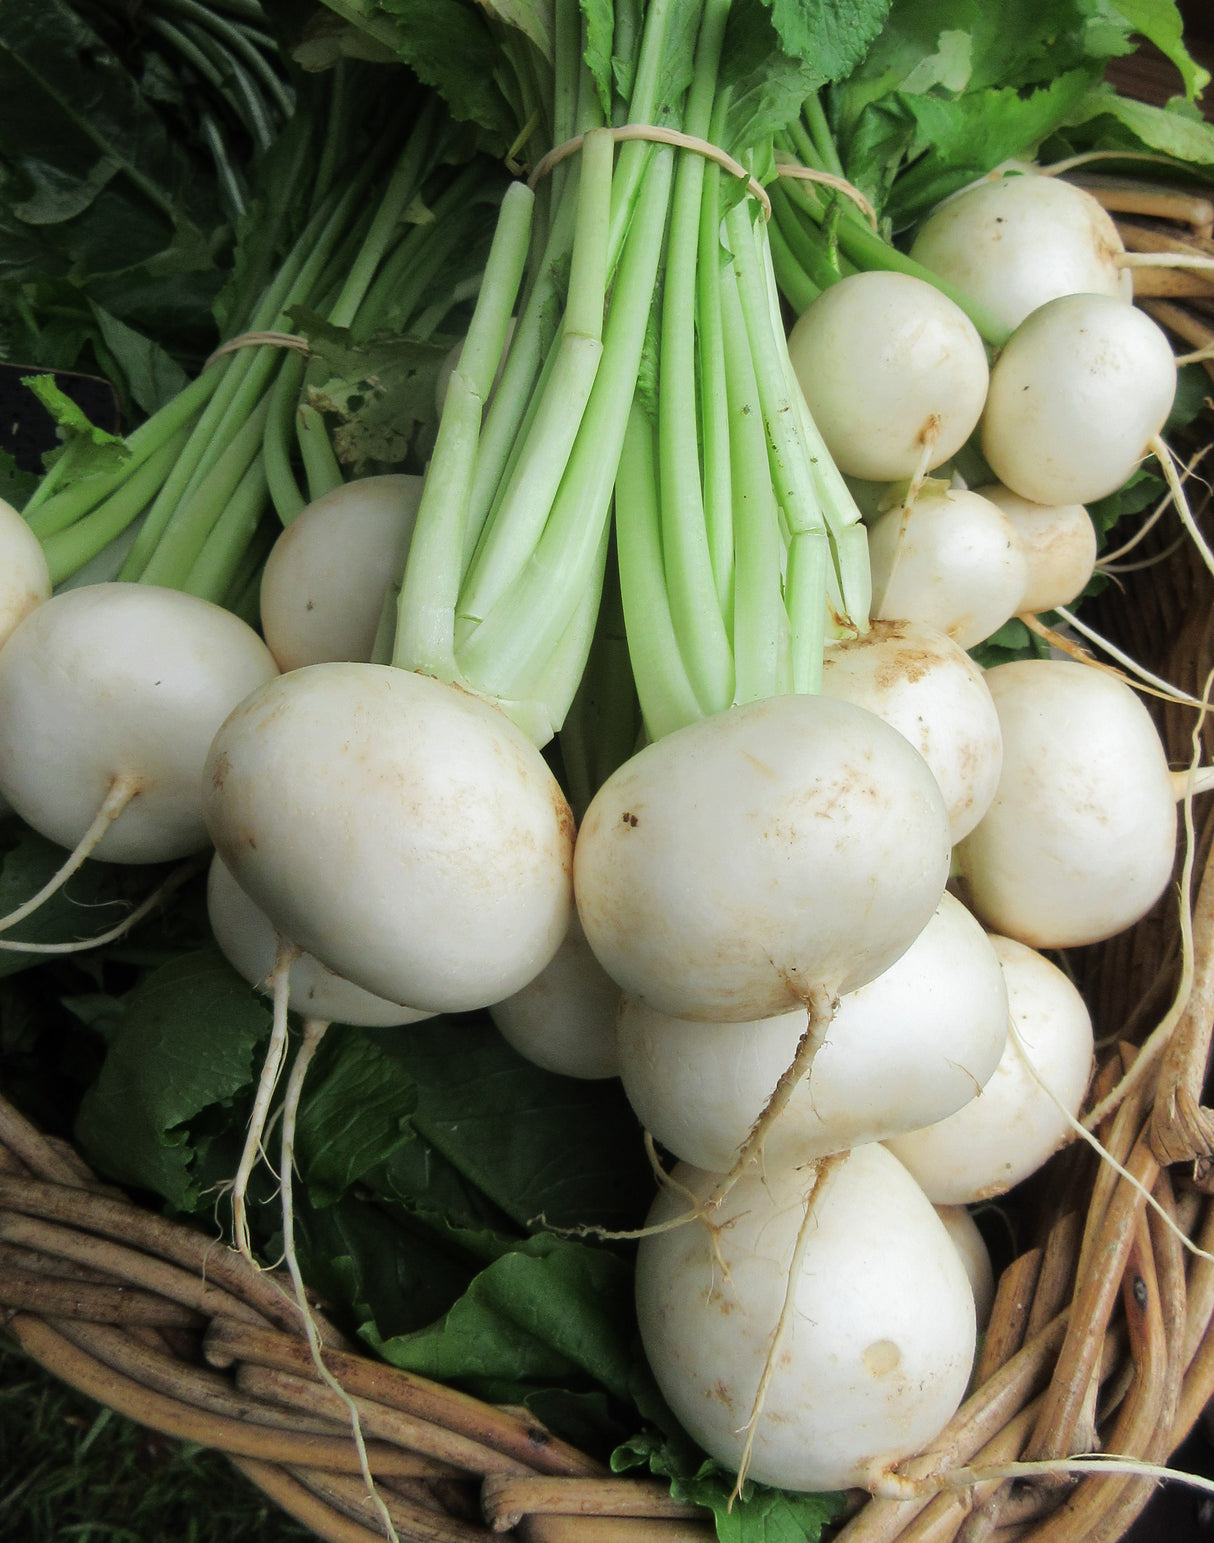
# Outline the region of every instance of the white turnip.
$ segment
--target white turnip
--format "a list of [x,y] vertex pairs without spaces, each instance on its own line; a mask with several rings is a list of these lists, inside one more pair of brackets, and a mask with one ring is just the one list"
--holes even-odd
[[989,670],[986,679],[999,715],[1003,737],[1003,765],[998,790],[982,821],[957,846],[955,858],[961,896],[987,927],[1038,948],[1065,947],[1099,941],[1128,927],[1146,913],[1165,888],[1173,869],[1176,837],[1175,794],[1163,746],[1149,714],[1130,687],[1110,673],[1069,660],[1018,660]]
[[[809,1076],[799,1084],[766,1136],[763,1163],[789,1166],[929,1123],[966,1104],[997,1067],[1007,1035],[1007,997],[999,961],[980,925],[947,893],[922,933],[890,968],[863,987],[841,998]],[[667,1017],[626,996],[621,1004],[618,1029],[620,1067],[625,1091],[643,1126],[675,1157],[711,1171],[728,1172],[794,1054],[807,1022],[803,1010],[745,1024],[705,1023]]]
[[32,610],[0,651],[0,789],[23,820],[51,840],[74,849],[88,833],[108,799],[116,812],[90,854],[117,863],[167,862],[204,848],[208,842],[200,792],[202,767],[215,730],[239,701],[278,674],[271,655],[253,630],[229,611],[181,592],[147,585],[117,582],[64,591]]
[[422,478],[403,474],[369,477],[346,483],[308,504],[280,534],[265,563],[260,590],[260,614],[265,640],[282,671],[327,661],[370,661],[386,599],[402,573],[421,493]]
[[1089,1015],[1079,992],[1059,968],[1037,952],[1011,939],[992,936],[991,941],[1002,963],[1007,987],[1012,1030],[998,1068],[979,1094],[960,1110],[934,1125],[890,1139],[887,1146],[903,1162],[933,1201],[945,1205],[965,1204],[1002,1194],[1037,1170],[1071,1134],[1067,1114],[1077,1115],[1089,1082],[1093,1058],[1093,1037]]
[[997,712],[980,668],[957,643],[938,630],[918,622],[875,620],[865,634],[829,644],[824,654],[822,691],[826,695],[852,702],[874,713],[902,733],[927,761],[944,797],[953,843],[970,831],[988,807],[998,784],[1002,755],[1002,741]]
[[206,819],[216,847],[236,879],[284,936],[354,983],[381,997],[425,1011],[456,1011],[486,1006],[520,989],[548,963],[568,928],[573,816],[541,754],[500,711],[468,692],[399,668],[330,662],[282,675],[244,701],[219,729],[207,760],[204,791]]
[[[773,1368],[755,1423],[750,1477],[783,1488],[814,1491],[870,1484],[889,1466],[928,1445],[954,1413],[966,1389],[975,1343],[975,1302],[964,1268],[943,1223],[906,1170],[878,1145],[822,1161],[823,1180],[806,1211],[814,1170],[754,1169],[735,1185],[717,1216],[719,1231],[696,1221],[641,1239],[637,1263],[637,1310],[645,1351],[659,1386],[681,1422],[708,1453],[730,1468],[738,1468],[765,1366]],[[686,1193],[664,1190],[649,1213],[651,1225],[671,1220],[689,1205]],[[711,1191],[715,1177],[681,1165],[673,1177],[702,1199]]]
[[789,335],[789,355],[813,417],[839,470],[849,476],[879,481],[906,479],[943,463],[963,445],[979,420],[988,386],[986,349],[974,325],[955,303],[924,280],[897,272],[873,271],[850,275],[826,289],[799,318]]
[[576,899],[587,938],[606,971],[625,990],[671,1016],[734,1022],[773,1015],[862,985],[893,963],[926,925],[942,893],[950,855],[947,818],[939,788],[924,760],[897,731],[866,710],[822,696],[789,695],[751,702],[671,733],[622,765],[595,795],[582,823],[575,854]]

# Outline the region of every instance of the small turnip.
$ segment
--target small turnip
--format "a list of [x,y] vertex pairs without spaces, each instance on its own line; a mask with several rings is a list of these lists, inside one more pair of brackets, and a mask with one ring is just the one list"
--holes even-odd
[[820,696],[789,695],[750,702],[681,729],[648,746],[615,771],[592,800],[581,826],[575,854],[575,885],[581,922],[597,958],[621,988],[670,1016],[737,1022],[791,1010],[821,991],[829,995],[856,989],[892,964],[926,925],[942,894],[950,855],[947,818],[939,788],[925,762],[901,734],[861,707]]
[[1152,449],[1172,406],[1177,380],[1175,358],[1166,334],[1142,310],[1106,295],[1072,294],[1046,303],[1030,314],[1009,339],[993,369],[981,429],[982,451],[997,479],[1022,497],[1041,504],[1085,504],[1118,490]]
[[1016,607],[1017,614],[1045,612],[1069,604],[1083,592],[1093,574],[1097,556],[1096,530],[1083,504],[1044,505],[1030,501],[997,483],[977,489],[977,493],[999,507],[1015,528],[1028,568],[1028,584]]
[[205,848],[209,839],[202,811],[201,774],[210,741],[223,719],[246,695],[278,674],[271,655],[253,629],[230,612],[179,591],[118,581],[63,591],[32,610],[0,651],[0,789],[22,819],[53,842],[76,848],[116,786],[127,790],[127,799],[91,853],[115,863],[167,862]]
[[999,1066],[978,1095],[960,1110],[932,1126],[889,1139],[887,1146],[903,1162],[934,1203],[945,1205],[965,1204],[1002,1194],[1037,1170],[1071,1135],[1065,1112],[1077,1115],[1089,1082],[1094,1054],[1091,1021],[1081,995],[1061,970],[1042,955],[1015,940],[991,936],[1005,975],[1012,1028]]
[[[997,1067],[1006,1040],[1007,996],[999,961],[982,928],[947,892],[922,933],[890,968],[863,987],[841,998],[812,1068],[766,1134],[763,1163],[789,1167],[934,1121],[967,1103]],[[622,999],[617,1030],[623,1087],[642,1125],[675,1157],[711,1171],[728,1172],[794,1054],[807,1022],[803,1010],[740,1024],[693,1022],[658,1014],[633,998]]]
[[224,722],[211,745],[204,776],[205,817],[217,849],[235,878],[284,936],[366,991],[428,1013],[485,1007],[520,989],[550,961],[568,927],[571,899],[572,815],[540,752],[499,710],[466,691],[405,670],[369,664],[329,663],[292,671],[250,695]]
[[1132,298],[1132,275],[1118,260],[1126,250],[1112,218],[1092,194],[1059,178],[1028,170],[993,175],[948,198],[922,223],[910,251],[913,258],[981,304],[985,310],[1013,330],[1043,303],[1073,293],[1098,293],[1128,304]]
[[980,418],[987,388],[988,368],[984,346],[975,326],[956,304],[924,280],[898,272],[874,271],[850,275],[826,289],[799,318],[789,335],[789,353],[811,413],[839,470],[849,476],[883,482],[908,478],[945,462],[965,443]]
[[0,646],[5,641],[23,618],[35,607],[50,597],[52,587],[47,561],[41,545],[20,513],[10,504],[0,498]]
[[[750,1477],[786,1489],[814,1491],[869,1485],[889,1466],[927,1446],[952,1416],[965,1392],[975,1346],[975,1299],[958,1253],[931,1204],[908,1174],[883,1148],[871,1145],[823,1162],[823,1181],[805,1209],[815,1177],[813,1169],[752,1169],[731,1191],[717,1217],[718,1231],[696,1221],[642,1238],[637,1259],[637,1308],[644,1349],[662,1392],[683,1425],[710,1455],[731,1469],[739,1466],[763,1371],[770,1358],[773,1370],[755,1425]],[[648,1216],[652,1226],[672,1219],[689,1205],[682,1189],[662,1192]],[[714,1176],[683,1165],[674,1171],[675,1182],[703,1199],[713,1188]]]
[[1028,582],[1028,566],[1014,526],[996,505],[970,490],[949,488],[934,482],[923,486],[909,510],[894,507],[871,526],[869,545],[874,595],[874,615],[887,620],[905,619],[923,623],[944,633],[965,650],[987,639],[1015,613]]
[[[216,943],[236,971],[254,987],[270,995],[271,979],[277,962],[280,940],[271,922],[239,886],[217,853],[208,868],[207,897],[208,916]],[[291,960],[288,973],[288,1008],[306,1018],[370,1027],[391,1027],[419,1021],[428,1015],[372,995],[339,976],[307,953],[297,953]]]
[[927,761],[944,797],[953,844],[972,829],[989,805],[998,784],[1002,757],[1002,741],[998,716],[982,671],[959,645],[939,630],[918,622],[874,620],[866,634],[828,644],[824,654],[822,690],[825,695],[850,701],[874,713],[902,733]]
[[282,671],[327,661],[370,661],[386,598],[403,570],[421,494],[422,478],[403,474],[369,477],[343,484],[308,504],[280,534],[266,561],[260,589],[260,614],[265,640]]
[[1004,763],[996,795],[983,818],[955,849],[957,876],[962,897],[986,926],[1037,948],[1065,947],[1099,941],[1125,929],[1146,913],[1165,888],[1172,873],[1176,839],[1175,795],[1162,743],[1148,712],[1130,687],[1110,673],[1077,662],[1033,658],[988,669],[986,680],[1001,720]]
[[620,1000],[620,989],[606,974],[591,951],[574,910],[567,933],[551,962],[519,992],[489,1007],[489,1013],[500,1033],[524,1058],[549,1071],[576,1078],[597,1079],[619,1075],[619,1058],[616,1041],[616,1018]]

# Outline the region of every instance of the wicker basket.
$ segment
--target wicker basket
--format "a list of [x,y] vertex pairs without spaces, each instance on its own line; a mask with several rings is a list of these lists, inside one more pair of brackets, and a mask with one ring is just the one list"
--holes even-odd
[[[1106,1146],[1142,1187],[1127,1182],[1081,1147],[1061,1153],[1016,1198],[1024,1229],[1039,1241],[1004,1270],[971,1395],[930,1451],[902,1466],[907,1475],[1104,1449],[1162,1463],[1190,1433],[1214,1391],[1214,1265],[1185,1249],[1145,1201],[1145,1190],[1207,1254],[1214,1250],[1214,1112],[1200,1106],[1214,1012],[1214,818],[1198,834],[1194,875],[1195,975],[1190,1003],[1160,1060],[1101,1130]],[[0,1321],[34,1359],[67,1383],[148,1427],[222,1451],[276,1503],[331,1543],[373,1543],[384,1536],[360,1476],[346,1408],[317,1376],[289,1293],[220,1244],[140,1208],[93,1176],[72,1149],[45,1139],[0,1098]],[[596,1461],[553,1437],[522,1411],[495,1407],[376,1362],[352,1348],[321,1318],[326,1362],[359,1407],[371,1470],[402,1543],[464,1543],[502,1533],[539,1543],[706,1543],[715,1535],[703,1512],[671,1501],[663,1484],[611,1477]],[[902,1501],[856,1497],[837,1543],[935,1543],[1021,1538],[1037,1543],[1111,1543],[1122,1536],[1153,1493],[1150,1478],[1094,1477],[986,1483]],[[1178,910],[1172,894],[1129,934],[1071,957],[1104,1045],[1092,1100],[1116,1083],[1173,996],[1180,960]],[[1187,690],[1199,692],[1214,661],[1214,582],[1186,546],[1104,597],[1096,621],[1141,660]],[[1152,299],[1162,320],[1188,343],[1214,329],[1214,283],[1192,295]],[[1174,765],[1189,760],[1192,713],[1158,711]],[[1157,95],[1161,74],[1136,64],[1130,90]],[[1174,227],[1135,215],[1140,227],[1177,239]],[[1183,235],[1213,251],[1207,230]]]

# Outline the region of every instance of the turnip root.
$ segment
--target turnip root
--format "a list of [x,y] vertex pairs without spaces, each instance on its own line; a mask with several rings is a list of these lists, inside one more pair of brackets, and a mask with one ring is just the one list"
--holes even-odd
[[422,478],[408,475],[384,475],[347,482],[306,506],[279,536],[266,561],[260,591],[261,625],[268,645],[282,671],[327,661],[370,661],[386,597],[403,570],[421,492]]
[[22,516],[12,505],[0,498],[0,646],[7,639],[19,623],[30,611],[50,597],[52,587],[47,561],[41,545]]
[[903,1162],[934,1203],[946,1205],[964,1204],[1002,1194],[1037,1170],[1071,1134],[1066,1114],[1077,1115],[1089,1082],[1094,1053],[1091,1022],[1081,995],[1060,969],[1038,953],[1013,939],[992,936],[991,941],[1001,961],[1007,986],[1012,1029],[998,1068],[979,1094],[963,1108],[935,1125],[888,1140],[888,1148]]
[[642,750],[608,779],[587,809],[574,854],[577,903],[587,938],[606,971],[623,989],[670,1016],[736,1022],[765,1017],[861,986],[895,961],[926,925],[944,889],[949,850],[947,819],[939,789],[926,763],[900,734],[866,710],[824,697],[794,695],[757,700],[678,730]]
[[1098,293],[1128,304],[1132,299],[1132,276],[1119,260],[1125,249],[1113,219],[1091,193],[1058,178],[1029,171],[993,175],[945,200],[921,225],[910,251],[913,258],[960,289],[1011,330],[1042,304],[1061,296],[1078,293]]
[[943,632],[965,650],[987,639],[1016,612],[1028,581],[1028,565],[1013,524],[993,503],[973,492],[930,483],[921,489],[909,510],[895,507],[871,526],[869,547],[874,591],[874,614],[883,619],[910,619]]
[[204,788],[206,819],[216,846],[235,878],[284,936],[366,991],[427,1013],[487,1006],[520,989],[548,963],[568,928],[573,816],[542,756],[504,714],[472,694],[402,669],[368,664],[328,663],[293,671],[254,693],[230,715],[216,736],[207,761]]
[[[813,1491],[872,1484],[886,1468],[929,1444],[953,1414],[966,1390],[975,1344],[974,1299],[968,1278],[944,1225],[910,1175],[880,1146],[867,1146],[822,1162],[823,1179],[806,1210],[815,1171],[754,1168],[733,1187],[719,1215],[719,1231],[694,1222],[642,1238],[637,1259],[637,1308],[644,1348],[660,1389],[687,1430],[717,1460],[734,1469],[743,1457],[748,1421],[755,1420],[749,1476],[782,1488]],[[688,1205],[687,1194],[675,1188],[661,1193],[649,1215],[651,1226],[669,1221]],[[681,1165],[673,1178],[702,1199],[713,1188],[715,1176]],[[766,1366],[770,1376],[756,1416],[755,1403]]]
[[489,1007],[490,1015],[502,1036],[525,1058],[548,1071],[577,1078],[598,1079],[619,1075],[619,1059],[616,1041],[616,1019],[621,995],[618,987],[605,973],[590,949],[575,910],[567,933],[551,962],[519,992]]
[[812,415],[839,470],[849,476],[879,481],[910,478],[945,462],[965,443],[980,418],[989,379],[984,345],[974,325],[955,303],[926,281],[897,272],[873,271],[850,275],[826,289],[799,318],[789,337],[789,354]]
[[[842,997],[811,1070],[767,1132],[763,1164],[792,1167],[839,1150],[930,1123],[968,1102],[997,1067],[1006,1040],[1007,996],[998,959],[981,927],[947,892],[921,934],[890,968],[863,987]],[[720,1173],[730,1170],[806,1030],[803,1010],[752,1023],[712,1024],[667,1017],[626,996],[621,1004],[618,1029],[620,1065],[625,1091],[643,1126],[675,1157]]]
[[1083,504],[1044,505],[1030,501],[997,483],[977,489],[977,493],[999,507],[1015,528],[1028,568],[1028,583],[1016,608],[1017,613],[1041,613],[1069,603],[1081,594],[1093,575],[1097,554],[1096,530]]
[[72,849],[79,845],[108,801],[114,813],[89,854],[115,863],[167,862],[203,849],[208,841],[200,794],[201,771],[211,739],[227,713],[250,692],[278,674],[265,645],[247,624],[222,608],[180,592],[147,585],[115,582],[65,591],[31,610],[0,652],[0,789],[22,819],[49,839]]
[[1075,662],[1041,659],[1016,661],[988,670],[986,679],[1000,717],[1004,744],[1003,767],[997,794],[982,820],[955,850],[960,895],[987,927],[1038,948],[1064,947],[1099,941],[1125,929],[1144,915],[1165,888],[1173,869],[1176,835],[1175,795],[1163,747],[1151,718],[1133,691],[1112,674]]
[[951,841],[955,843],[971,830],[990,804],[998,784],[1003,746],[997,713],[982,672],[961,647],[943,633],[920,622],[876,620],[863,635],[830,644],[825,650],[822,689],[824,695],[850,701],[876,714],[905,736],[926,760],[942,792],[948,814]]
[[1088,503],[1117,490],[1152,449],[1171,409],[1176,387],[1176,360],[1166,334],[1142,310],[1105,295],[1075,294],[1050,301],[1030,314],[1009,339],[992,371],[981,431],[982,452],[998,480],[1028,500],[1044,504]]

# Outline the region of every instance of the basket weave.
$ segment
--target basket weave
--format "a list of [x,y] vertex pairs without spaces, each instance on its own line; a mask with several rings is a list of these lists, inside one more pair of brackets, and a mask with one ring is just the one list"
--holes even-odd
[[[43,1138],[0,1098],[0,1321],[37,1362],[77,1389],[154,1430],[222,1451],[278,1505],[331,1543],[373,1543],[383,1535],[360,1477],[346,1408],[316,1375],[289,1290],[215,1241],[149,1213],[98,1180],[70,1147]],[[1214,1265],[1184,1249],[1135,1187],[1080,1147],[1059,1154],[1016,1198],[1022,1230],[1040,1240],[1003,1271],[970,1397],[929,1451],[901,1466],[906,1475],[1103,1449],[1162,1463],[1188,1435],[1214,1391]],[[508,1534],[531,1543],[707,1543],[715,1534],[701,1511],[671,1501],[662,1483],[618,1478],[517,1410],[496,1408],[360,1354],[321,1318],[326,1363],[359,1407],[371,1470],[402,1543],[465,1543]],[[1198,833],[1194,874],[1195,973],[1190,1003],[1159,1062],[1101,1130],[1103,1143],[1203,1251],[1214,1252],[1214,1112],[1201,1107],[1214,1010],[1214,817]],[[1151,1497],[1153,1480],[1121,1476],[979,1485],[903,1501],[857,1497],[836,1543],[962,1543],[1023,1538],[1035,1543],[1116,1543]],[[1134,930],[1070,958],[1104,1045],[1090,1104],[1118,1080],[1174,995],[1180,960],[1178,910],[1172,893]],[[1093,618],[1136,657],[1186,690],[1199,694],[1214,663],[1214,582],[1188,546],[1106,593]],[[1214,281],[1178,296],[1147,298],[1145,279],[1140,297],[1187,347],[1214,328]],[[1155,705],[1173,765],[1189,761],[1192,714]],[[1163,217],[1131,215],[1109,197],[1136,229],[1213,251],[1208,231],[1179,232]],[[1135,61],[1122,89],[1157,96],[1160,76]]]

